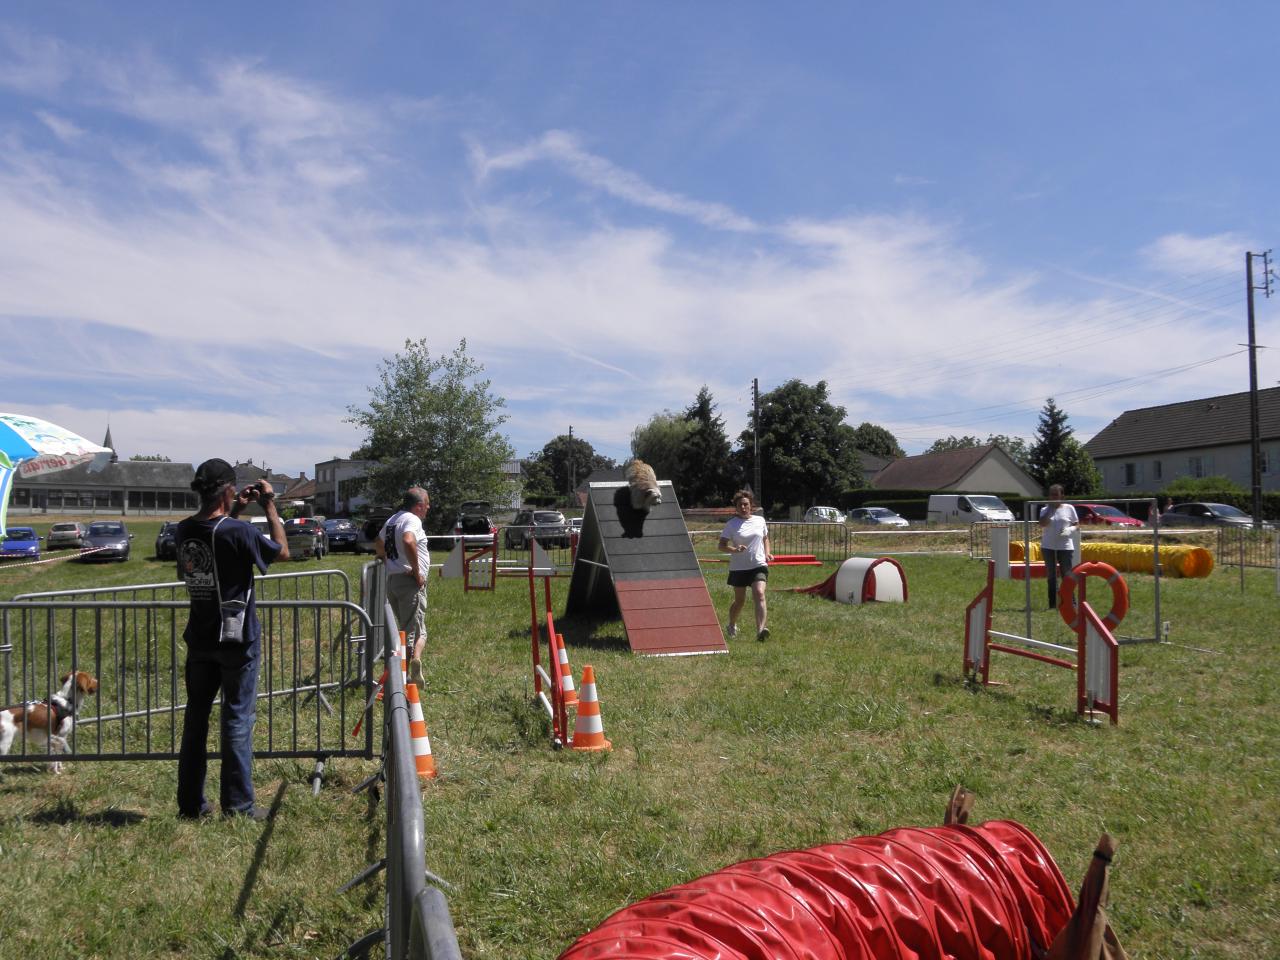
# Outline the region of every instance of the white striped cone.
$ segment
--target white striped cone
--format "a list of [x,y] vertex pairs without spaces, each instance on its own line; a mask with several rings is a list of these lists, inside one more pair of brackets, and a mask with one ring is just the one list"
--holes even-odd
[[570,742],[571,749],[592,751],[611,749],[611,742],[604,737],[603,728],[593,667],[589,664],[583,666],[581,691],[577,711],[574,734]]
[[434,778],[438,775],[431,752],[431,748],[417,686],[413,684],[407,684],[405,688],[409,705],[410,731],[417,772],[420,778]]
[[400,661],[402,677],[406,684],[408,683],[408,672],[406,642],[406,632],[400,631],[396,654]]
[[561,671],[563,700],[566,706],[575,706],[578,702],[578,697],[575,687],[564,641],[563,634],[557,634],[558,656]]

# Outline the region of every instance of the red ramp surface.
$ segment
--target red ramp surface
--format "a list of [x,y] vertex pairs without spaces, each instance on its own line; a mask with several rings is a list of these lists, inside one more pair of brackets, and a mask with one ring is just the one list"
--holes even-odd
[[631,650],[648,655],[679,655],[728,652],[721,629],[673,489],[669,481],[659,481],[663,502],[645,514],[631,508],[627,483],[596,483],[590,485],[580,541],[569,589],[565,615],[582,613],[600,616],[621,616]]

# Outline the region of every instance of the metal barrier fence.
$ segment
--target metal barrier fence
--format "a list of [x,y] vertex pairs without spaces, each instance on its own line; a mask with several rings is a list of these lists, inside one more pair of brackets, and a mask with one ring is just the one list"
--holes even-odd
[[[97,693],[81,703],[64,752],[58,743],[32,743],[23,726],[0,761],[56,760],[55,752],[74,760],[177,759],[181,732],[182,694],[180,639],[189,606],[187,599],[92,599],[83,595],[94,591],[70,591],[63,595],[33,595],[0,604],[0,657],[3,661],[3,703],[47,702],[61,691],[63,675],[83,670],[97,678]],[[312,757],[317,761],[312,785],[318,790],[325,760],[337,756],[372,757],[372,733],[353,743],[345,734],[372,686],[369,618],[357,604],[337,599],[260,599],[257,604],[263,630],[254,757]],[[163,594],[172,585],[144,585],[131,590]],[[359,691],[348,700],[348,689]]]
[[[800,554],[811,555],[822,562],[840,562],[854,555],[899,555],[917,553],[964,553],[969,531],[964,529],[931,529],[923,527],[882,529],[848,526],[843,524],[782,521],[770,521],[768,525],[772,552],[776,555]],[[690,530],[695,552],[700,558],[720,561],[725,558],[715,550],[720,530]]]
[[[349,957],[365,956],[379,942],[388,960],[462,960],[446,898],[434,883],[446,884],[426,869],[426,839],[420,779],[417,774],[410,728],[410,717],[403,676],[398,658],[389,654],[383,705],[383,757],[380,771],[355,789],[373,788],[377,782],[385,783],[386,804],[385,857],[371,866],[341,889],[347,891],[386,870],[386,885],[384,927],[368,933],[350,945],[345,955]],[[382,646],[389,651],[396,640],[394,614],[384,604],[381,633]],[[367,568],[365,574],[378,572]]]

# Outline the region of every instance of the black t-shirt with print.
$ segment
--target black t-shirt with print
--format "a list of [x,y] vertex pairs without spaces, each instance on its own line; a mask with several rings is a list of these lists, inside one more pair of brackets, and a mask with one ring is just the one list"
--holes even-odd
[[190,516],[179,523],[175,539],[178,575],[186,584],[191,603],[190,615],[184,638],[189,646],[206,649],[218,647],[221,642],[222,619],[220,601],[247,600],[244,634],[245,643],[256,642],[260,636],[253,586],[255,568],[263,574],[280,553],[280,546],[247,523],[227,516],[204,521]]

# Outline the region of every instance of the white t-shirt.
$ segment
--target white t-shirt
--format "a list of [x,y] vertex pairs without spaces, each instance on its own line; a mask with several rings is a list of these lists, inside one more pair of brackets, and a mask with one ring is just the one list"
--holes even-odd
[[730,553],[729,570],[750,570],[767,565],[764,541],[768,533],[766,523],[763,517],[755,514],[745,519],[735,516],[727,522],[721,534],[721,539],[727,540],[732,546],[747,545],[747,551]]
[[1048,517],[1049,523],[1042,528],[1041,545],[1044,549],[1065,551],[1074,549],[1072,536],[1078,528],[1078,516],[1073,506],[1063,503],[1054,508],[1050,504],[1043,507],[1040,514],[1041,519]]
[[418,569],[424,579],[429,575],[430,559],[425,532],[420,519],[414,514],[404,509],[392,515],[386,522],[379,534],[385,549],[387,570],[389,574],[408,574],[412,571],[403,555],[404,551],[403,538],[406,532],[412,533],[417,545],[417,555]]

